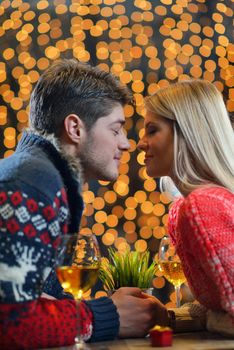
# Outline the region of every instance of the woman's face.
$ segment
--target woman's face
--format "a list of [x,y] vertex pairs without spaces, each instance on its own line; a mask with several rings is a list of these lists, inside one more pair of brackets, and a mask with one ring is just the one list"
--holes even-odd
[[150,111],[147,111],[145,119],[145,133],[142,139],[139,141],[138,146],[139,149],[145,152],[145,162],[147,174],[152,177],[172,176],[173,161],[174,157],[173,134],[173,122],[170,120],[160,116],[157,114]]

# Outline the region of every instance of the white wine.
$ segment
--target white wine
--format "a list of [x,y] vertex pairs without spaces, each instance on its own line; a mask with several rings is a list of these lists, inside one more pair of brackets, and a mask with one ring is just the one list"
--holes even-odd
[[97,280],[99,267],[97,266],[86,266],[88,267],[73,265],[71,266],[64,266],[58,267],[56,271],[59,281],[65,292],[71,293],[75,299],[80,299],[83,293],[87,291],[95,284]]
[[187,280],[186,279],[183,272],[182,266],[180,261],[176,262],[177,261],[161,261],[159,265],[160,270],[162,271],[165,278],[176,287],[178,287],[183,283]]

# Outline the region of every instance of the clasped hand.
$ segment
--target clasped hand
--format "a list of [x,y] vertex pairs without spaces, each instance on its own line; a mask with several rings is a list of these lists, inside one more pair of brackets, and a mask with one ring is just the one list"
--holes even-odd
[[112,300],[116,306],[119,314],[120,322],[119,337],[125,338],[136,337],[144,337],[155,324],[162,325],[168,325],[168,315],[167,310],[163,304],[156,298],[152,296],[146,294],[142,292],[139,288],[131,287],[122,287],[115,292],[111,297]]

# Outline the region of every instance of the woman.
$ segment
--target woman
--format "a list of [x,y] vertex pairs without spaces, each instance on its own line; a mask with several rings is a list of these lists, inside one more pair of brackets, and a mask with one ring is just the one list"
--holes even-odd
[[145,133],[138,145],[139,149],[145,152],[145,163],[148,176],[157,177],[169,176],[184,197],[176,201],[169,213],[168,230],[182,262],[185,274],[196,299],[208,309],[219,313],[233,322],[234,318],[234,133],[221,94],[214,85],[206,81],[198,80],[190,80],[176,83],[160,90],[146,99]]

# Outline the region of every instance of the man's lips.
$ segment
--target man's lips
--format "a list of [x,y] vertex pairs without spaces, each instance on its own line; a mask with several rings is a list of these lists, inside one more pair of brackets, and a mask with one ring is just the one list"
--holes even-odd
[[114,157],[114,162],[115,160],[118,165],[120,164],[120,161],[121,157]]
[[116,155],[114,158],[114,160],[120,161],[120,160],[122,156],[122,154],[118,154],[120,155]]

